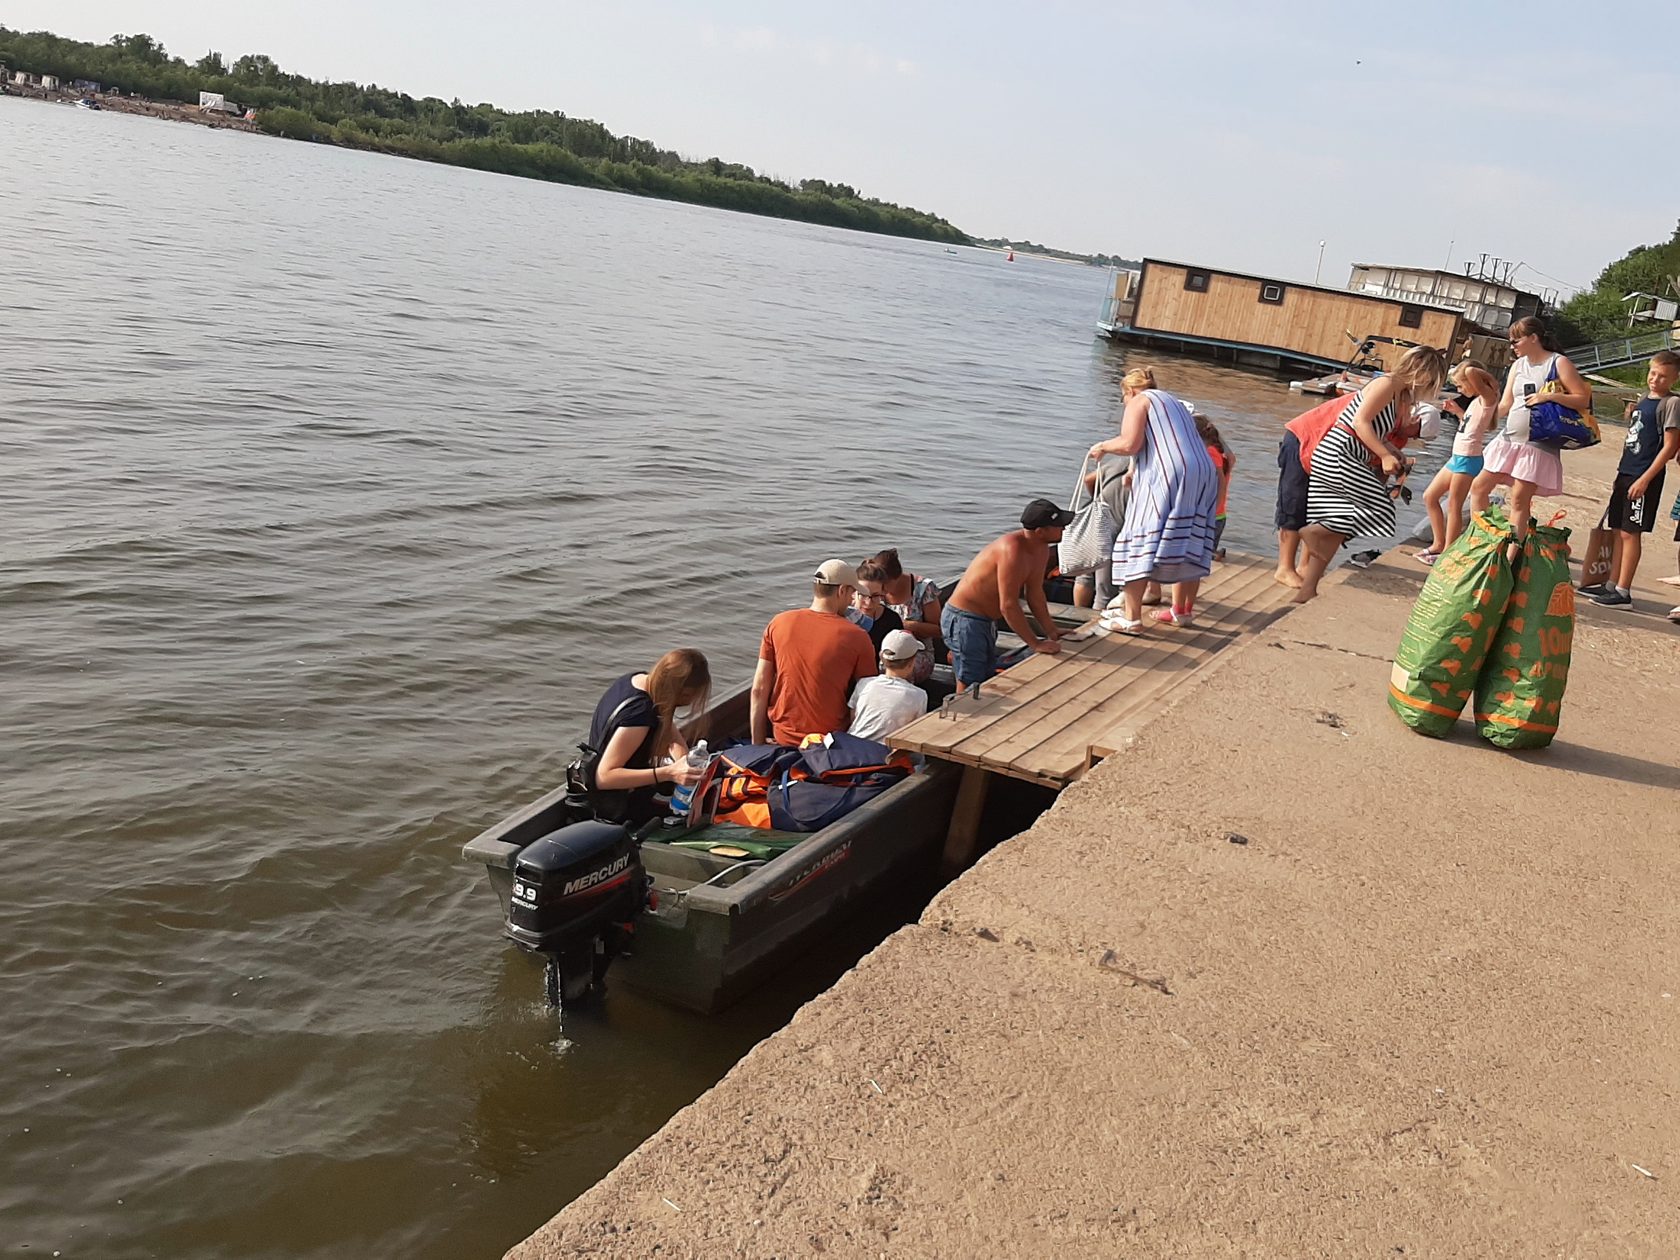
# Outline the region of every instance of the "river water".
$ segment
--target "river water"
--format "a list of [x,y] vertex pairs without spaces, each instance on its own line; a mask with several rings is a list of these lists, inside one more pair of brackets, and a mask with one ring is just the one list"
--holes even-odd
[[[1,100],[0,517],[0,1058],[0,1234],[9,1249],[70,1257],[456,1257],[499,1254],[595,1180],[827,982],[868,942],[842,941],[728,1014],[702,1021],[615,991],[605,1012],[559,1020],[541,1004],[540,972],[500,941],[493,894],[457,850],[477,829],[553,784],[604,681],[681,643],[702,646],[722,684],[746,678],[767,615],[798,602],[815,563],[897,544],[914,569],[944,579],[1035,494],[1065,497],[1085,445],[1113,431],[1124,356],[1091,335],[1106,280],[1102,271],[854,234],[145,119]],[[1164,382],[1208,409],[1241,455],[1228,543],[1267,548],[1277,423],[1303,408],[1275,379],[1157,358]]]

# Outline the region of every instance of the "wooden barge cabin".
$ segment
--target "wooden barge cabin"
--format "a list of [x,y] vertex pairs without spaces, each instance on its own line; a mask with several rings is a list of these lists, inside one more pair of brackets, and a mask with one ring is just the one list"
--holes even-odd
[[1134,270],[1118,270],[1098,331],[1112,340],[1258,367],[1314,372],[1342,368],[1367,338],[1379,338],[1374,352],[1388,370],[1410,346],[1424,344],[1449,352],[1457,346],[1466,330],[1462,312],[1431,304],[1147,258]]

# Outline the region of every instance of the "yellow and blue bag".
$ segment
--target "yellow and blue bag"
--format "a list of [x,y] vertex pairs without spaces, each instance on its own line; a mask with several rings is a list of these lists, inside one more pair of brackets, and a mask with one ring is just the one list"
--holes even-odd
[[[1597,421],[1590,409],[1584,414],[1566,406],[1546,400],[1542,397],[1541,401],[1531,404],[1529,441],[1543,443],[1567,450],[1583,449],[1600,444],[1602,439]],[[1546,379],[1539,389],[1541,395],[1563,392],[1563,386],[1558,380],[1555,356]]]

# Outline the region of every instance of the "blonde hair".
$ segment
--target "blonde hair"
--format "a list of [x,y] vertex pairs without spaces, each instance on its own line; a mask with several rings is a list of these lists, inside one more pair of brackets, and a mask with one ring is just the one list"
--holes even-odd
[[1125,375],[1122,382],[1123,388],[1135,391],[1149,390],[1158,388],[1152,367],[1142,367],[1130,370]]
[[1446,377],[1446,366],[1442,354],[1436,348],[1419,345],[1407,350],[1390,374],[1398,387],[1414,399],[1425,399],[1438,392]]
[[1449,379],[1467,393],[1482,393],[1489,389],[1497,390],[1498,381],[1481,361],[1473,358],[1466,358],[1454,366],[1449,374]]
[[655,756],[663,755],[674,739],[676,710],[686,702],[692,713],[704,708],[710,694],[711,676],[707,659],[699,650],[691,648],[680,648],[666,652],[648,673],[646,685],[648,695],[660,715],[660,727],[655,747]]

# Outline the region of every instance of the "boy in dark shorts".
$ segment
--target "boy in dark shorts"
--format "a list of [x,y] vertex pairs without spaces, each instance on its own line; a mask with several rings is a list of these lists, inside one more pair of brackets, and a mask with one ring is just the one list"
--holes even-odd
[[1631,588],[1641,557],[1643,536],[1654,529],[1667,465],[1680,451],[1680,396],[1671,392],[1680,375],[1680,355],[1664,350],[1653,357],[1648,370],[1648,394],[1630,407],[1628,433],[1607,511],[1608,524],[1616,533],[1610,578],[1597,588],[1586,588],[1583,592],[1597,605],[1612,607],[1632,606]]

